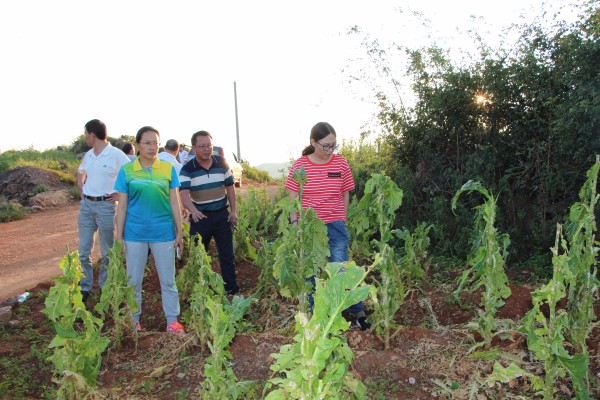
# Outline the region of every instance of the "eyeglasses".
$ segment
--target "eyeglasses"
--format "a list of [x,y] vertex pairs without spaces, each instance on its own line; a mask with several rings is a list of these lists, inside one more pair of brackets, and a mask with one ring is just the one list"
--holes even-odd
[[327,144],[322,144],[318,141],[315,140],[315,142],[319,144],[323,149],[325,151],[335,151],[339,149],[339,145],[337,143]]
[[154,146],[155,147],[159,147],[160,145],[160,143],[155,141],[154,142],[150,141],[142,141],[144,142],[140,142],[140,144],[146,147]]
[[212,144],[205,144],[201,145],[196,145],[195,147],[199,149],[204,150],[211,149],[213,147]]

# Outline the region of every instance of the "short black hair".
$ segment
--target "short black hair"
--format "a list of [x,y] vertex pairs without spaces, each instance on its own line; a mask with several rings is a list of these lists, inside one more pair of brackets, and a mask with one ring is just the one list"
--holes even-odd
[[123,145],[122,150],[125,154],[129,154],[133,149],[133,145],[130,143],[128,142]]
[[85,128],[86,132],[91,133],[93,133],[97,138],[101,140],[105,140],[107,136],[107,131],[106,126],[103,122],[98,119],[94,119],[92,120],[91,120],[85,124]]
[[164,146],[165,148],[166,149],[170,151],[174,151],[178,150],[179,146],[177,140],[173,139],[169,139]]
[[193,134],[191,138],[191,144],[195,146],[195,141],[198,136],[208,137],[212,140],[213,139],[211,134],[209,132],[202,130],[203,131],[199,131]]

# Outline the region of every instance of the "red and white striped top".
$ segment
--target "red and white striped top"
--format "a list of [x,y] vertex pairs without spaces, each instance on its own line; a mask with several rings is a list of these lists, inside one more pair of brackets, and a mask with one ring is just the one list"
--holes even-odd
[[329,162],[322,164],[316,164],[310,161],[308,156],[303,156],[295,161],[291,168],[286,181],[285,188],[294,192],[299,192],[299,186],[297,182],[292,179],[294,170],[304,167],[307,175],[307,182],[303,188],[302,199],[302,207],[305,209],[309,207],[313,208],[316,212],[319,219],[326,223],[337,221],[346,221],[346,215],[343,198],[343,193],[354,189],[355,187],[351,170],[348,163],[344,157],[334,154]]

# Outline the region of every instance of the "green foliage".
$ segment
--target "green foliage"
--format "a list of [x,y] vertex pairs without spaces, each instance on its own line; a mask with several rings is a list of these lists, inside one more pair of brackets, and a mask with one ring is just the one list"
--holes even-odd
[[495,361],[492,374],[485,380],[490,384],[496,382],[509,383],[514,380],[520,378],[525,377],[530,380],[533,389],[539,392],[544,389],[544,381],[535,375],[521,368],[514,364],[510,364],[508,367],[504,367],[499,363]]
[[596,162],[587,173],[587,179],[580,191],[580,201],[571,206],[569,216],[565,228],[569,248],[568,252],[569,268],[569,273],[564,276],[568,294],[568,301],[567,306],[569,322],[565,335],[577,353],[588,354],[586,341],[595,325],[596,315],[594,308],[596,296],[600,283],[597,277],[597,258],[599,250],[598,243],[594,237],[597,230],[594,210],[598,199],[597,191],[598,173],[600,166],[600,156],[597,156]]
[[[88,151],[90,148],[85,141],[85,136],[82,134],[77,137],[69,147],[69,151],[75,154],[80,154]],[[135,144],[135,136],[129,135],[124,134],[117,138],[114,138],[109,136],[108,140],[111,144],[113,146],[119,149],[122,149],[125,143]]]
[[0,202],[0,222],[7,222],[21,220],[27,218],[27,213],[21,205],[17,203]]
[[[566,243],[562,238],[561,226],[557,225],[555,245],[552,250],[553,277],[548,283],[533,293],[532,298],[533,306],[524,317],[522,330],[527,336],[528,349],[533,352],[535,359],[541,361],[544,367],[545,377],[543,392],[544,399],[553,399],[556,388],[556,382],[559,377],[564,377],[569,371],[578,399],[590,399],[585,383],[589,360],[587,353],[570,355],[565,346],[565,334],[569,328],[569,316],[566,310],[557,308],[558,303],[567,296],[566,291],[566,282],[570,273],[570,261],[566,249]],[[549,310],[546,315],[542,310],[544,304]],[[559,254],[562,247],[563,253]]]
[[275,264],[275,260],[277,249],[282,245],[282,239],[279,238],[273,242],[268,242],[264,239],[261,239],[259,248],[255,262],[255,264],[261,271],[257,281],[255,289],[253,293],[257,298],[266,298],[275,293],[278,293],[280,289],[278,283],[273,274],[273,265]]
[[351,246],[354,256],[358,255],[369,259],[376,250],[373,268],[379,275],[373,278],[373,283],[377,301],[372,306],[373,311],[369,318],[376,333],[384,339],[384,345],[387,350],[390,345],[391,331],[396,328],[395,315],[408,293],[405,289],[405,282],[410,275],[409,271],[401,270],[394,249],[387,243],[393,238],[391,228],[393,224],[396,210],[401,206],[403,193],[388,176],[381,174],[374,174],[366,183],[364,196],[358,201],[354,200],[349,208],[348,225],[350,234],[353,239]]
[[[188,268],[188,272],[181,271],[177,279],[187,279],[186,285],[193,285],[193,291],[190,302],[189,317],[187,325],[188,331],[194,334],[196,341],[201,347],[204,350],[208,344],[210,332],[210,312],[207,308],[207,298],[220,297],[222,302],[226,302],[224,284],[222,278],[219,274],[212,270],[210,260],[204,249],[199,234],[197,244],[192,244],[190,251],[190,257],[188,263],[184,268]],[[196,270],[195,274],[191,273]]]
[[[378,119],[385,134],[378,138],[391,150],[378,153],[378,164],[369,153],[367,158],[376,171],[385,171],[405,191],[406,211],[399,215],[402,226],[414,226],[417,221],[427,220],[436,226],[432,239],[439,254],[465,257],[469,248],[469,213],[462,209],[454,217],[447,206],[458,187],[467,180],[481,181],[491,192],[503,194],[499,201],[498,227],[513,238],[512,255],[518,263],[545,253],[552,244],[552,232],[556,223],[563,220],[565,210],[575,201],[577,192],[583,181],[580,171],[586,170],[600,150],[598,127],[600,123],[600,79],[597,73],[600,29],[597,2],[580,2],[572,12],[581,16],[577,22],[567,24],[550,13],[532,23],[511,27],[521,33],[516,43],[509,42],[502,48],[490,48],[477,37],[479,53],[463,58],[461,63],[452,61],[448,50],[433,45],[421,48],[402,45],[400,40],[395,40],[392,52],[383,48],[380,40],[365,40],[366,52],[373,62],[374,74],[390,78],[388,87],[373,89],[380,106]],[[364,161],[348,154],[350,164],[364,182]],[[409,63],[405,69],[397,70],[403,64],[390,61],[394,53]],[[411,85],[401,86],[398,76],[411,78]],[[415,98],[414,102],[406,102],[406,98]]]
[[375,260],[372,268],[379,273],[379,278],[373,276],[373,284],[376,289],[377,302],[372,305],[372,313],[369,318],[378,336],[383,338],[385,349],[390,349],[390,340],[393,336],[392,331],[397,328],[395,316],[407,296],[413,288],[415,282],[423,277],[425,273],[422,266],[427,264],[427,250],[429,243],[428,232],[431,227],[423,223],[416,228],[412,235],[408,229],[395,231],[396,235],[405,241],[403,254],[399,259],[394,249],[387,243],[379,243],[379,252],[375,254]]
[[270,176],[268,172],[258,169],[252,166],[243,160],[241,163],[243,168],[244,179],[265,183],[271,182],[273,180]]
[[[555,244],[552,250],[553,275],[549,282],[534,292],[532,297],[533,307],[524,317],[522,330],[527,336],[528,348],[544,366],[545,378],[543,386],[539,388],[545,399],[553,399],[556,389],[557,380],[569,373],[577,399],[589,399],[588,369],[589,359],[586,341],[595,325],[594,300],[599,286],[596,271],[598,247],[594,237],[596,229],[594,210],[598,197],[596,190],[600,162],[597,157],[596,162],[587,173],[587,179],[580,191],[580,201],[572,204],[566,227],[566,241],[563,236],[561,224],[557,225]],[[558,308],[558,303],[567,298],[567,309]],[[542,307],[547,307],[549,311],[545,313]],[[571,353],[567,348],[573,349]]]
[[474,346],[489,345],[496,329],[496,322],[495,315],[499,308],[504,305],[504,300],[510,296],[511,292],[508,286],[508,279],[504,270],[507,248],[510,242],[507,234],[499,235],[495,226],[496,210],[496,199],[478,182],[469,181],[459,189],[452,200],[452,209],[455,209],[459,196],[464,192],[478,191],[486,198],[484,204],[476,207],[475,224],[475,233],[472,248],[467,263],[471,267],[464,271],[459,280],[459,287],[455,292],[455,296],[465,288],[472,292],[483,286],[484,290],[481,301],[483,311],[479,309],[476,328],[483,338],[483,342]]
[[230,366],[231,355],[228,348],[235,335],[236,325],[241,319],[253,300],[251,297],[246,299],[236,295],[230,303],[226,296],[223,281],[220,275],[211,269],[210,260],[204,249],[199,236],[196,244],[193,242],[188,263],[177,278],[179,283],[183,279],[189,280],[186,285],[193,285],[187,328],[189,332],[193,333],[197,343],[204,350],[207,346],[212,354],[205,360],[204,369],[205,380],[202,384],[201,394],[202,398],[211,399],[237,399],[243,392],[243,386],[238,385],[236,376]]
[[354,181],[356,186],[354,192],[358,198],[362,198],[365,192],[365,187],[366,183],[371,177],[374,171],[385,171],[386,175],[395,178],[394,174],[397,169],[401,169],[402,165],[388,165],[393,159],[392,148],[389,143],[381,138],[371,141],[366,140],[366,132],[361,135],[360,140],[354,141],[344,141],[340,149],[340,154],[343,155],[351,166]]
[[[83,398],[95,389],[97,376],[101,363],[101,354],[109,343],[109,339],[101,336],[102,320],[95,317],[85,308],[78,283],[83,276],[76,251],[68,254],[61,260],[60,266],[63,271],[63,276],[54,278],[56,283],[51,289],[45,301],[45,308],[42,312],[51,320],[57,333],[48,347],[55,350],[50,359],[54,366],[55,376],[53,381],[59,384],[58,398]],[[84,330],[78,327],[82,321]]]
[[35,193],[37,194],[42,193],[47,191],[49,189],[44,185],[37,185],[34,189]]
[[[47,360],[52,353],[48,346],[50,339],[39,331],[39,326],[30,326],[27,322],[23,327],[19,329],[18,336],[26,338],[26,342],[13,347],[10,351],[0,358],[0,371],[2,371],[2,379],[0,379],[0,398],[6,398],[23,399],[31,397],[32,389],[33,385],[46,391],[50,392],[47,384],[40,382],[39,375],[40,372],[50,371],[51,364]],[[9,335],[7,330],[0,328],[0,340],[3,343],[9,343]],[[43,329],[51,328],[50,324],[46,321],[43,325]],[[22,352],[18,350],[28,347],[29,351]],[[28,312],[28,316],[34,313]]]
[[398,230],[395,233],[404,243],[403,251],[400,260],[400,267],[405,274],[407,279],[406,284],[407,290],[412,289],[415,281],[424,277],[425,273],[425,268],[428,268],[430,262],[428,259],[428,248],[430,243],[429,234],[432,226],[425,223],[420,223],[415,229],[412,234],[408,229]]
[[209,340],[208,345],[212,354],[205,359],[204,370],[205,379],[200,392],[202,398],[215,400],[228,399],[237,399],[244,393],[247,383],[238,384],[236,375],[230,365],[230,360],[233,358],[229,350],[229,346],[235,335],[237,321],[241,320],[250,305],[252,298],[245,299],[239,296],[234,296],[231,304],[225,296],[215,295],[204,298],[208,314]]
[[366,399],[366,389],[363,383],[357,380],[348,369],[354,356],[342,333],[349,328],[349,323],[341,315],[342,311],[366,298],[370,289],[363,282],[369,272],[353,263],[328,263],[325,269],[328,280],[316,279],[316,288],[314,313],[310,319],[305,312],[299,312],[296,316],[296,334],[293,344],[282,346],[279,354],[271,354],[278,361],[270,367],[278,376],[269,380],[265,390],[274,385],[278,387],[267,395],[266,400],[289,399]]
[[201,237],[198,233],[192,240],[189,240],[189,254],[187,262],[179,272],[176,278],[176,286],[177,286],[180,298],[184,301],[190,299],[195,285],[199,280],[200,269],[204,267],[211,269],[211,260],[203,246]]
[[255,245],[259,241],[259,237],[271,234],[276,230],[276,215],[273,211],[274,205],[265,188],[258,190],[252,187],[248,191],[247,195],[243,197],[238,197],[238,224],[234,232],[234,247],[236,260],[244,258],[254,261],[257,257]]
[[[277,248],[273,272],[274,277],[278,280],[281,295],[285,297],[298,297],[300,310],[308,311],[308,294],[312,291],[308,279],[317,275],[321,267],[325,265],[330,254],[328,243],[327,227],[317,216],[313,208],[303,209],[301,201],[302,192],[306,179],[306,173],[303,169],[294,171],[293,177],[300,185],[300,190],[296,199],[284,198],[277,203],[278,209],[282,211],[279,221],[279,232],[281,236],[282,244]],[[289,223],[289,214],[298,215],[297,225]]]
[[123,247],[120,241],[116,240],[113,245],[108,254],[109,258],[109,263],[107,269],[107,279],[103,288],[100,300],[93,309],[100,314],[103,320],[108,313],[113,322],[111,338],[111,342],[115,348],[120,347],[124,332],[128,332],[132,337],[137,333],[134,325],[133,315],[139,308],[135,298],[135,288],[127,285],[129,280],[125,265],[125,259],[123,251]]
[[389,177],[383,174],[373,174],[366,184],[364,196],[357,202],[355,197],[350,206],[348,213],[348,227],[352,241],[350,247],[354,255],[368,257],[383,243],[389,242],[392,237],[391,229],[393,225],[396,211],[402,203],[403,192]]
[[398,327],[395,321],[395,316],[400,307],[403,303],[408,292],[405,288],[405,282],[406,272],[400,269],[393,248],[386,243],[383,243],[380,250],[375,256],[375,260],[373,266],[374,271],[379,272],[379,279],[373,276],[373,285],[375,289],[376,297],[377,301],[371,305],[372,312],[368,319],[372,323],[372,327],[378,336],[383,338],[384,344],[386,350],[390,348],[390,340],[392,336],[392,331]]
[[0,154],[0,173],[13,169],[19,166],[29,166],[47,169],[56,172],[60,172],[67,176],[71,176],[75,177],[79,162],[76,158],[75,154],[65,150],[53,150],[39,151],[30,149],[24,150],[14,150],[6,151]]

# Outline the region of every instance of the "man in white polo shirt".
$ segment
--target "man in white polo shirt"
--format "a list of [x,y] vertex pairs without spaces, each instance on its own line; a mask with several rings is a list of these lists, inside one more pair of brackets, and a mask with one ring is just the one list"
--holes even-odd
[[164,151],[158,153],[157,158],[163,161],[170,162],[175,168],[177,174],[178,176],[183,165],[177,160],[179,145],[176,139],[169,139],[166,143],[164,147]]
[[94,242],[94,234],[98,230],[101,252],[100,269],[98,279],[99,288],[103,287],[107,277],[108,251],[113,244],[114,236],[114,222],[117,196],[113,188],[119,171],[122,166],[130,162],[129,158],[119,149],[114,147],[108,142],[105,123],[97,119],[89,121],[85,126],[84,138],[88,146],[92,147],[85,155],[78,169],[78,184],[81,196],[80,209],[78,219],[79,245],[79,257],[84,275],[80,283],[83,301],[86,301],[93,289],[93,270],[91,258],[91,252]]

